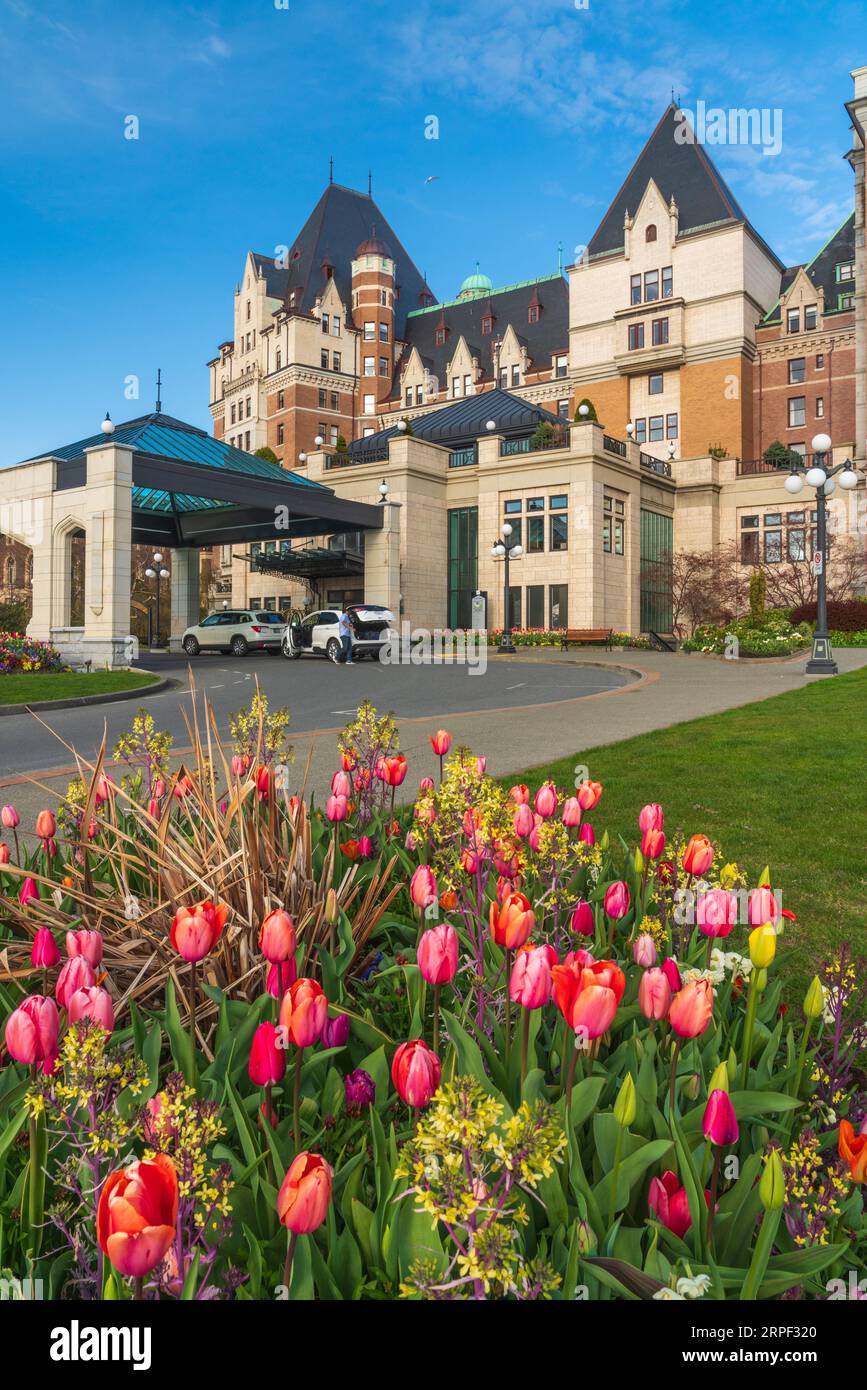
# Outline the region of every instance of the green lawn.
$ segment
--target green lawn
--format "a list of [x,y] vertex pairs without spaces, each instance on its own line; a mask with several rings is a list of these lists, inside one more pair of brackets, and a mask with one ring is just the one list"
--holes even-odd
[[658,801],[664,808],[667,831],[704,832],[720,842],[728,859],[737,860],[755,877],[768,862],[774,887],[781,889],[783,906],[797,913],[798,922],[786,924],[786,961],[795,994],[813,974],[816,966],[846,939],[867,956],[867,668],[754,704],[606,746],[576,750],[574,755],[531,771],[534,785],[549,776],[562,785],[572,785],[575,763],[587,763],[592,778],[604,784],[604,795],[594,818],[598,824],[636,844],[638,811],[647,802]]
[[74,673],[35,672],[29,673],[9,673],[0,675],[0,705],[67,699],[76,697],[105,694],[144,687],[154,683],[154,677],[150,673],[121,671],[108,672]]

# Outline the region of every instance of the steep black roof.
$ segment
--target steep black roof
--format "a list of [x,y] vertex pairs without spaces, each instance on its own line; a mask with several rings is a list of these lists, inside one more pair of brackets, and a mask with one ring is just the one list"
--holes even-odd
[[[540,422],[563,426],[563,420],[551,412],[498,388],[470,396],[411,420],[412,436],[434,443],[451,446],[471,442],[479,437],[492,433],[515,435],[532,432]],[[401,433],[396,425],[374,435],[354,441],[349,447],[349,453],[362,455],[374,449],[379,442],[384,442]],[[495,431],[489,431],[486,424],[492,419],[495,423]]]
[[[510,286],[476,297],[440,304],[408,314],[405,331],[409,352],[414,346],[442,387],[446,386],[447,366],[462,335],[472,353],[478,356],[485,380],[492,380],[494,339],[503,337],[509,324],[526,346],[535,369],[550,369],[552,354],[567,351],[569,342],[568,287],[562,275],[556,274]],[[537,323],[529,323],[528,310],[535,297],[540,310]],[[482,320],[493,315],[493,332],[489,335],[482,335]],[[443,322],[447,330],[445,344],[437,345],[437,331]],[[407,362],[405,353],[399,364],[399,369]],[[395,389],[399,390],[399,371],[396,375]]]
[[675,133],[684,129],[684,115],[673,102],[668,106],[594,234],[588,246],[590,256],[618,250],[624,246],[624,216],[636,213],[649,181],[653,179],[668,204],[673,196],[677,205],[679,234],[703,227],[727,222],[746,224],[762,246],[766,245],[752,227],[734,196],[703,146],[696,141],[677,141]]
[[265,275],[267,291],[270,296],[286,301],[291,290],[296,290],[295,307],[307,313],[328,283],[322,269],[324,263],[331,264],[336,287],[345,305],[351,305],[351,262],[359,245],[374,237],[387,244],[396,264],[396,283],[401,288],[395,307],[395,334],[402,337],[406,315],[421,304],[423,292],[430,294],[422,276],[373,198],[337,184],[329,184],[289,248],[288,263],[284,268],[276,264],[274,258],[254,253],[255,264]]
[[[855,279],[838,282],[836,276],[836,265],[855,261],[855,215],[853,211],[811,261],[804,268],[808,277],[824,294],[825,313],[854,312],[850,310],[837,311],[838,295],[854,293],[856,286]],[[781,322],[781,299],[791,285],[801,265],[785,270],[781,280],[778,300],[759,323],[758,327],[773,326]]]

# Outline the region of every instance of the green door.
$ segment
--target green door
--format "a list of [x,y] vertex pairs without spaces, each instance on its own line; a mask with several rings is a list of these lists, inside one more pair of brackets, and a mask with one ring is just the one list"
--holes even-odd
[[450,628],[469,628],[471,624],[471,599],[478,586],[478,507],[467,507],[448,510],[447,621]]
[[643,509],[640,514],[641,528],[640,561],[640,623],[642,632],[671,633],[673,620],[672,597],[672,570],[673,522],[671,517]]

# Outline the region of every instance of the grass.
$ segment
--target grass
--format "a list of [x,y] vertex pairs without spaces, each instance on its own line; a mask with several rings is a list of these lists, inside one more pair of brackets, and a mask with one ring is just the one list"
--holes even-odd
[[619,833],[631,844],[638,843],[637,815],[644,803],[661,802],[668,831],[704,832],[721,845],[727,859],[739,862],[755,881],[765,864],[770,864],[772,885],[781,890],[783,906],[797,913],[797,923],[787,922],[781,949],[793,999],[841,942],[851,941],[857,955],[867,955],[867,668],[756,703],[609,745],[576,751],[574,755],[532,770],[533,784],[550,777],[560,785],[572,786],[576,762],[588,765],[591,777],[604,785],[604,795],[594,819],[614,837]]
[[111,672],[69,673],[48,672],[10,673],[0,675],[0,705],[55,700],[112,693],[149,686],[154,683],[154,678],[150,673],[119,671]]

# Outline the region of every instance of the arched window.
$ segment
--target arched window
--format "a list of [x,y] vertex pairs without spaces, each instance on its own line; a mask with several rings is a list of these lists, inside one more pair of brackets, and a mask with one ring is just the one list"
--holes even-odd
[[26,584],[32,586],[33,580],[33,555],[31,551],[26,563],[26,576],[25,580]]
[[85,627],[85,564],[86,542],[85,532],[79,528],[69,533],[68,540],[68,556],[69,610],[68,627]]
[[657,239],[657,227],[653,224],[649,224],[646,229],[646,242],[655,242]]
[[6,587],[13,592],[15,585],[15,565],[14,558],[10,556],[6,559],[5,571]]

